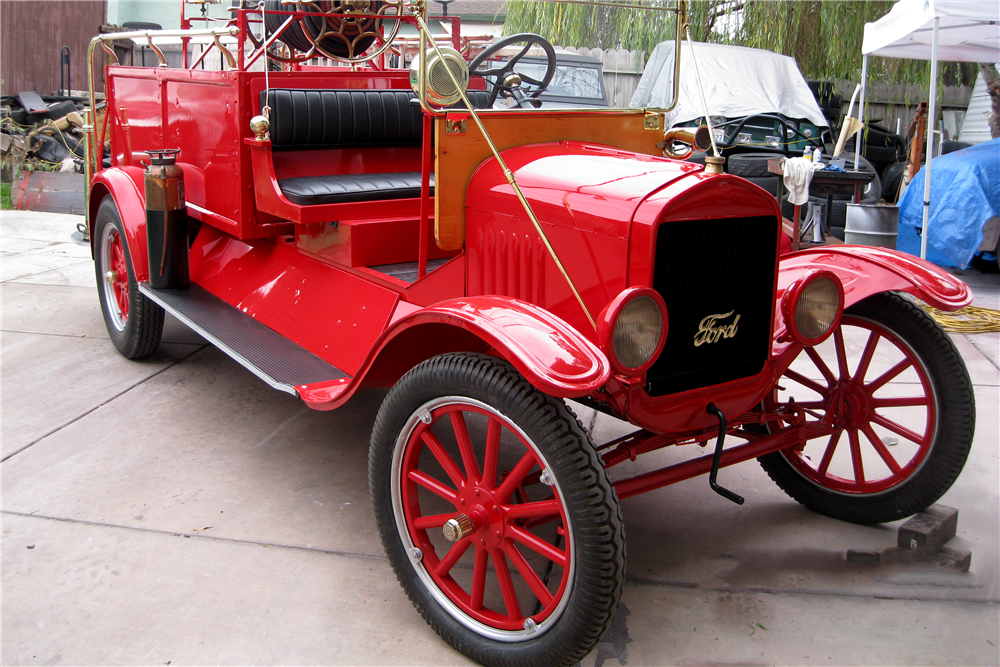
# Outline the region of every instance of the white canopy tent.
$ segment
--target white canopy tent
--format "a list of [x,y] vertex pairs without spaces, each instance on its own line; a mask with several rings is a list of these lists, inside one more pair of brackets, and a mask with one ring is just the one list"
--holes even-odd
[[[888,57],[931,60],[929,89],[928,116],[930,123],[927,139],[923,210],[923,232],[921,236],[921,259],[926,257],[931,175],[931,160],[936,112],[938,60],[994,63],[1000,61],[1000,3],[996,0],[899,0],[888,13],[876,22],[866,24],[862,48],[863,57],[861,110],[864,114],[868,59],[870,55]],[[861,141],[855,142],[859,153]]]

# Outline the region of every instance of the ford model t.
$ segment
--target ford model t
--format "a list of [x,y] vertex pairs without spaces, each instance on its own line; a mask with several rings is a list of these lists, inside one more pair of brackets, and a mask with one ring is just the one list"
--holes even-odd
[[[391,387],[374,424],[369,462],[371,496],[384,549],[406,594],[430,625],[457,649],[488,665],[572,664],[592,649],[612,622],[626,575],[620,500],[702,474],[725,499],[743,502],[716,477],[722,468],[754,458],[793,499],[818,512],[860,524],[892,521],[922,510],[941,496],[959,476],[974,434],[974,401],[968,374],[950,338],[914,301],[953,311],[971,300],[964,283],[919,260],[884,249],[845,245],[790,252],[778,204],[766,191],[723,171],[720,157],[698,165],[662,156],[689,153],[674,142],[698,137],[663,130],[663,109],[547,109],[534,103],[556,67],[553,47],[535,34],[507,38],[466,62],[457,29],[448,45],[429,35],[423,0],[268,1],[233,7],[231,20],[143,35],[161,60],[160,35],[183,43],[181,67],[105,66],[107,113],[90,128],[88,220],[104,317],[114,345],[129,359],[145,357],[158,348],[165,311],[172,313],[274,388],[295,395],[318,411],[341,407],[363,386]],[[565,401],[571,399],[634,425],[634,433],[610,442],[594,443]],[[697,452],[686,462],[612,481],[608,468],[671,445]],[[518,75],[517,61],[532,48],[547,55],[541,79]],[[681,1],[672,11],[682,40],[686,9]],[[95,38],[91,57],[111,42],[129,33]],[[512,108],[493,109],[498,95],[511,100]],[[207,57],[222,67],[203,70]]]

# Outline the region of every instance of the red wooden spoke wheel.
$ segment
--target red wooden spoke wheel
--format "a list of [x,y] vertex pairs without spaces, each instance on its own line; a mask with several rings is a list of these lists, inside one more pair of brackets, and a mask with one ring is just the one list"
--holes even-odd
[[821,346],[806,349],[786,372],[776,392],[776,403],[804,410],[808,419],[829,422],[836,430],[830,435],[760,458],[765,470],[787,492],[806,506],[831,516],[862,523],[889,521],[911,515],[937,500],[955,480],[967,456],[973,435],[974,399],[965,365],[947,334],[915,304],[894,293],[876,294],[846,311],[835,334]]
[[[442,602],[471,623],[481,624],[480,632],[508,642],[536,631],[562,613],[573,571],[570,551],[572,540],[558,487],[536,481],[543,475],[550,481],[541,456],[518,428],[491,407],[462,397],[445,397],[424,406],[429,423],[416,419],[399,461],[396,499],[398,528],[409,538],[407,547],[420,549],[423,566],[419,574],[442,593]],[[469,422],[482,423],[483,447],[474,447]],[[502,471],[500,453],[502,445],[515,450],[505,453],[514,467]],[[453,542],[444,537],[443,528],[451,520],[457,524]],[[500,594],[490,601],[487,578]],[[459,456],[449,451],[441,439],[455,443]],[[529,474],[541,488],[524,487]]]
[[119,331],[123,331],[128,318],[129,302],[129,288],[128,275],[124,245],[117,229],[112,225],[107,225],[102,236],[101,245],[102,258],[108,268],[102,281],[110,307],[112,320]]
[[383,545],[403,587],[429,623],[456,648],[484,664],[573,665],[591,650],[611,623],[624,578],[624,549],[620,512],[609,479],[589,439],[563,402],[538,392],[505,362],[485,355],[454,354],[434,358],[411,370],[391,391],[381,408],[373,433],[369,470],[372,497]]
[[114,201],[110,196],[106,196],[99,207],[94,224],[93,237],[97,245],[95,255],[95,268],[102,311],[110,338],[121,354],[130,359],[137,359],[149,356],[157,349],[162,332],[164,317],[164,310],[145,297],[139,292],[132,265],[123,224]]

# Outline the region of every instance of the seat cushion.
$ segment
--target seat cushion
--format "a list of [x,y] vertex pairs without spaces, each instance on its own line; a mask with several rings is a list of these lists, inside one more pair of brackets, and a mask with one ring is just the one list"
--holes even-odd
[[[397,146],[419,146],[422,141],[422,112],[411,92],[404,90],[319,90],[271,89],[266,97],[270,109],[270,138],[274,149]],[[468,91],[469,100],[478,108],[483,108],[489,101],[489,93],[485,91]],[[460,103],[449,108],[458,110]],[[262,92],[261,101],[263,106],[265,96]]]
[[[421,172],[402,172],[396,173],[354,174],[288,178],[279,180],[278,185],[285,197],[295,204],[308,205],[415,198],[420,196],[421,180]],[[434,175],[430,175],[430,194],[433,195]]]
[[421,145],[421,112],[418,106],[410,104],[411,93],[407,91],[343,90],[301,90],[273,89],[268,98],[271,107],[270,136],[274,148],[307,147],[311,148],[334,147],[358,147],[391,145],[396,146]]

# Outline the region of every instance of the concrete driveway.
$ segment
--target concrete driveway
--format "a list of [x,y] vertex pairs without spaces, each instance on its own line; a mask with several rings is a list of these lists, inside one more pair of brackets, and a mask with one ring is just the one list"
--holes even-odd
[[[0,219],[2,312],[2,664],[89,665],[288,664],[438,665],[469,664],[426,625],[405,598],[381,550],[367,493],[367,443],[383,391],[363,392],[344,409],[323,414],[271,389],[169,316],[160,352],[144,362],[125,361],[109,342],[99,308],[89,250],[68,239],[80,217],[4,211]],[[1000,427],[1000,334],[954,335],[975,384],[979,416],[974,449],[962,476],[940,503],[959,509],[958,535],[948,546],[973,552],[969,573],[928,564],[866,566],[845,560],[847,549],[878,549],[895,544],[897,524],[862,528],[809,513],[783,494],[753,462],[723,470],[719,480],[748,499],[741,508],[712,493],[703,477],[622,502],[628,538],[628,578],[615,626],[582,665],[997,665],[1000,661]],[[968,272],[979,305],[999,308],[1000,276]],[[593,424],[597,440],[623,431],[622,424],[602,416]],[[688,458],[692,451],[665,451],[647,465]],[[586,424],[592,413],[578,409]]]

